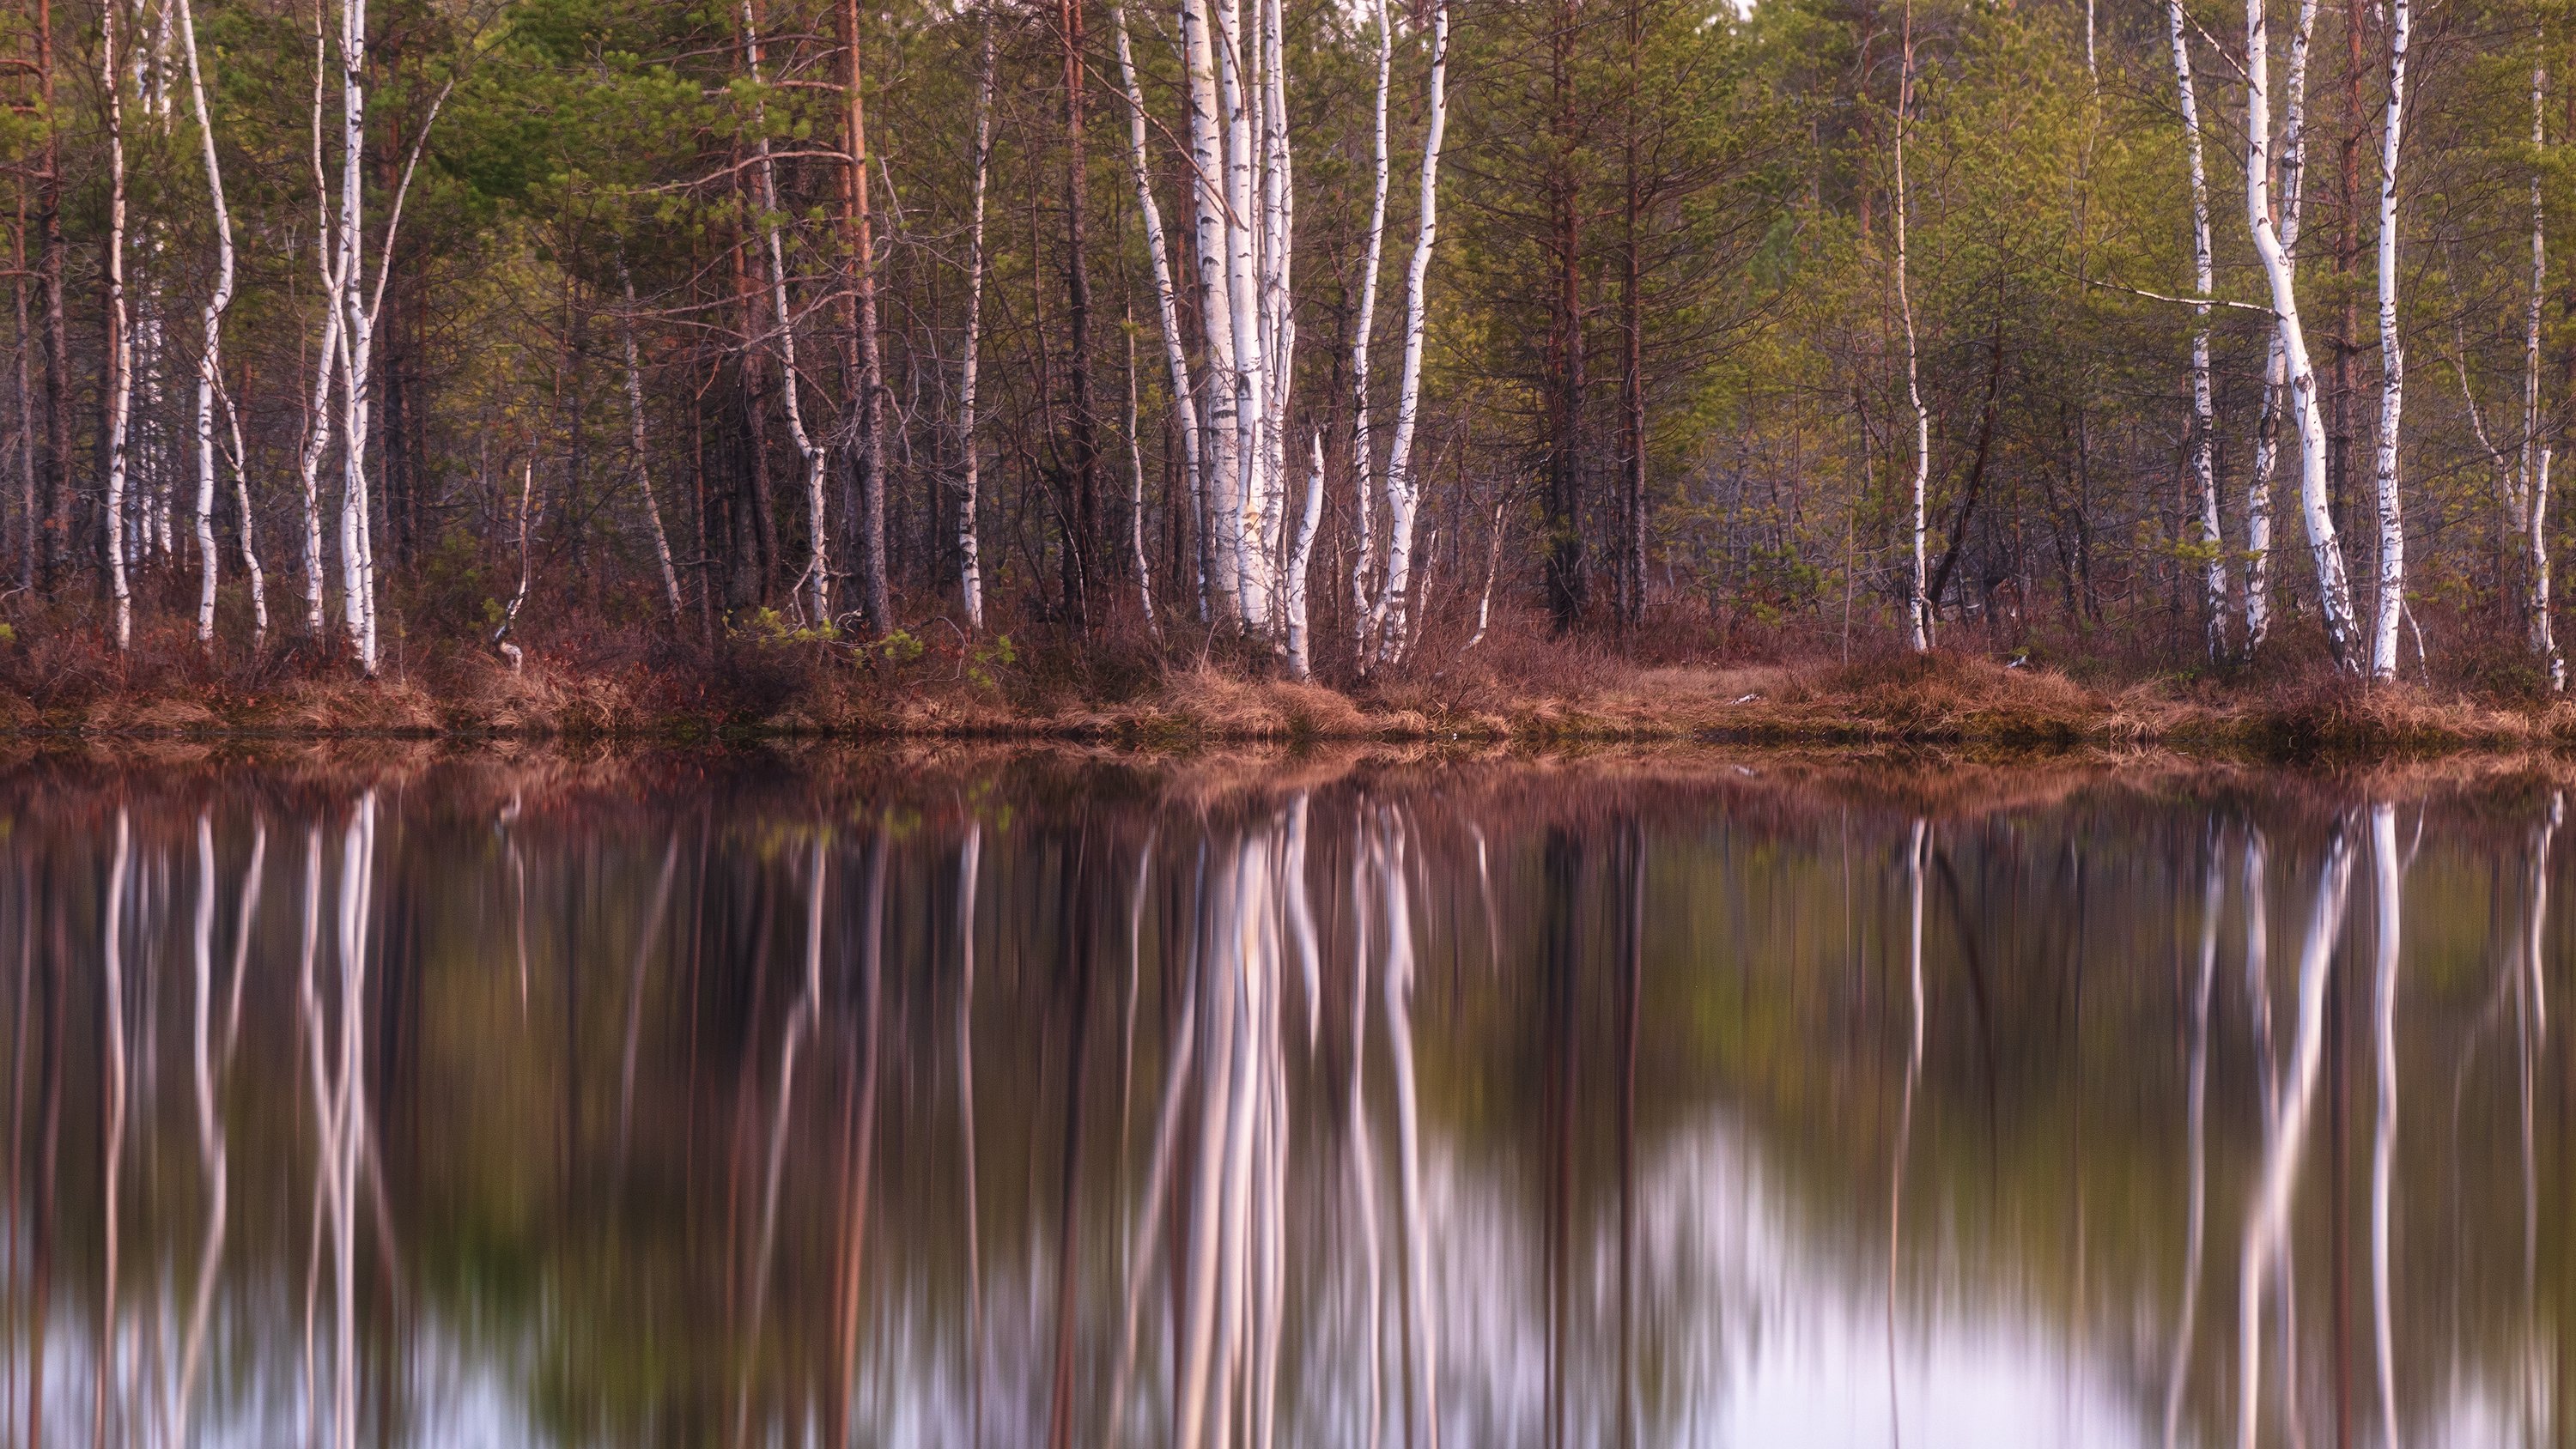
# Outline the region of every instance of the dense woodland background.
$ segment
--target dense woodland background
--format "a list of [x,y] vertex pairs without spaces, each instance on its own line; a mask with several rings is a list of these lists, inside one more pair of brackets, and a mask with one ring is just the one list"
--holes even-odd
[[[208,539],[218,564],[209,668],[359,669],[348,581],[374,592],[390,668],[464,652],[648,665],[809,635],[868,657],[1033,646],[1288,661],[1286,578],[1256,610],[1205,582],[1215,501],[1192,487],[1132,157],[1116,35],[1130,33],[1182,349],[1197,378],[1216,376],[1196,257],[1185,29],[1205,3],[756,0],[195,0],[19,0],[0,15],[11,285],[0,432],[0,615],[22,688],[110,656],[120,535],[139,655],[194,658]],[[2275,320],[2246,218],[2247,12],[2126,0],[1761,0],[1421,0],[1391,13],[1384,241],[1371,249],[1379,30],[1372,6],[1286,3],[1256,74],[1278,76],[1285,147],[1259,155],[1296,344],[1274,430],[1273,568],[1290,572],[1306,490],[1321,486],[1307,569],[1313,671],[1343,683],[1572,632],[1580,649],[1652,658],[1863,656],[1902,647],[1917,574],[1914,479],[1923,465],[1923,590],[1940,646],[2128,671],[2328,667],[2316,572],[2297,504],[2299,434],[2264,384]],[[2393,214],[2407,387],[2396,445],[2408,615],[2399,672],[2511,691],[2545,689],[2550,658],[2528,615],[2567,511],[2528,528],[2534,460],[2564,446],[2576,381],[2576,201],[2562,152],[2576,125],[2567,15],[2528,4],[2451,0],[2414,9],[2394,205],[2379,189],[2397,20],[2391,0],[2314,0],[2268,16],[2271,164],[2284,162],[2284,87],[2305,91],[2297,291],[2319,382],[2328,496],[2366,630],[2376,622],[2381,216]],[[1394,439],[1436,30],[1446,20],[1446,128],[1424,300],[1409,615],[1385,610]],[[2192,186],[2174,54],[2177,15],[2197,98],[2213,249],[2210,424],[2195,423]],[[331,272],[347,234],[344,57],[358,3],[356,210],[370,346],[333,342]],[[237,261],[203,445],[197,386],[222,248],[187,62],[194,49]],[[2248,515],[2263,438],[2275,437],[2269,638],[2247,648]],[[983,620],[963,607],[961,517],[971,465]],[[828,599],[816,592],[803,429],[819,462]],[[305,472],[310,469],[328,619],[310,627]],[[1367,316],[1373,428],[1357,441],[1353,339]],[[2193,458],[2206,435],[2220,528],[2209,537]],[[971,433],[960,422],[971,304],[979,383]],[[853,77],[864,113],[864,186],[852,186]],[[316,400],[342,423],[314,454]],[[1926,447],[1908,386],[1910,319]],[[244,530],[265,580],[256,620]]]

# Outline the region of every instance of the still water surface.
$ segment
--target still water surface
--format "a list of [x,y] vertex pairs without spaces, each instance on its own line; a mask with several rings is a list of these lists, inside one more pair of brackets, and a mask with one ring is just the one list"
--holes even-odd
[[8,1146],[0,1252],[0,1442],[48,1445],[2036,1445],[2565,1443],[2571,1430],[2569,933],[2560,798],[2548,784],[1799,768],[1777,762],[1195,762],[1003,757],[25,764],[0,770],[0,984]]

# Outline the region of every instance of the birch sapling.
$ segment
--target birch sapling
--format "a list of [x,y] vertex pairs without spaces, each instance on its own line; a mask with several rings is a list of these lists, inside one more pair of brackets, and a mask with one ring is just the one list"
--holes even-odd
[[[985,223],[990,156],[995,53],[992,14],[988,4],[981,13],[975,121],[965,338],[960,370],[958,441],[961,483],[957,529],[962,604],[969,632],[981,633],[985,623],[978,518],[980,484],[976,409],[985,255]],[[1120,39],[1124,56],[1123,25]]]
[[2224,657],[2227,645],[2228,588],[2214,452],[2215,419],[2210,357],[2210,298],[2214,285],[2211,227],[2199,112],[2181,0],[2167,0],[2167,30],[2177,81],[2193,227],[2194,297],[2194,320],[2190,360],[2193,412],[2190,462],[2197,487],[2201,529],[2200,545],[2207,553],[2204,569],[2207,650],[2212,661]]
[[2355,670],[2361,662],[2349,580],[2327,493],[2325,440],[2316,376],[2303,331],[2295,290],[2293,260],[2283,244],[2271,214],[2268,54],[2269,38],[2266,0],[2247,0],[2247,211],[2249,228],[2266,277],[2290,391],[2290,409],[2300,436],[2300,508],[2316,572],[2329,649],[2339,669]]
[[270,622],[265,596],[265,578],[256,547],[253,509],[247,483],[247,454],[240,427],[238,409],[228,394],[219,394],[225,415],[230,441],[239,525],[239,542],[242,561],[249,588],[253,612],[255,649],[264,646]]
[[1434,0],[1432,15],[1432,51],[1428,84],[1428,116],[1421,167],[1416,238],[1407,271],[1404,344],[1395,422],[1386,469],[1388,512],[1386,580],[1371,615],[1378,663],[1390,664],[1401,654],[1409,633],[1412,538],[1422,488],[1412,466],[1412,450],[1419,417],[1419,394],[1427,321],[1425,288],[1437,232],[1437,181],[1447,114],[1446,70],[1450,20],[1447,0]]
[[2375,463],[2376,508],[2379,530],[2376,603],[2368,668],[2370,679],[2383,682],[2395,676],[2400,621],[2404,608],[2404,531],[2399,486],[2399,458],[2404,380],[2404,354],[2398,305],[2399,216],[2397,182],[2402,145],[2408,48],[2411,36],[2412,0],[2391,0],[2388,93],[2382,139],[2377,249],[2379,325],[2383,365],[2381,405]]
[[[218,563],[213,524],[216,440],[213,420],[221,377],[222,322],[234,288],[235,260],[230,216],[206,98],[190,0],[174,0],[179,36],[185,57],[192,110],[199,131],[217,250],[216,276],[202,313],[203,334],[198,362],[195,421],[197,476],[196,536],[202,570],[196,638],[209,652],[213,645]],[[245,507],[242,520],[246,547],[250,517]]]
[[125,514],[132,390],[132,356],[125,279],[127,181],[123,126],[123,74],[119,56],[118,0],[110,0],[101,7],[101,73],[110,164],[109,228],[105,262],[107,396],[105,402],[107,471],[103,542],[114,608],[114,638],[120,656],[130,649],[132,610],[126,558]]
[[1372,615],[1368,605],[1369,580],[1376,563],[1374,443],[1371,434],[1369,385],[1372,341],[1390,181],[1388,114],[1392,65],[1391,18],[1386,0],[1375,0],[1377,66],[1373,105],[1373,152],[1372,197],[1352,349],[1354,519],[1358,543],[1350,580],[1351,620],[1354,648],[1366,659]]
[[[1125,5],[1111,9],[1123,93],[1127,104],[1130,167],[1145,231],[1157,307],[1157,320],[1165,352],[1182,451],[1184,487],[1194,500],[1202,492],[1202,443],[1164,224],[1152,186],[1143,98],[1133,58]],[[1141,589],[1147,574],[1142,537],[1141,506],[1135,512],[1137,568]],[[1134,381],[1131,363],[1129,436],[1131,457],[1135,455]],[[1142,463],[1140,457],[1136,463],[1140,500]],[[1146,609],[1149,625],[1153,617],[1149,601]]]
[[1907,645],[1914,653],[1926,652],[1931,644],[1930,601],[1926,595],[1926,552],[1929,416],[1919,385],[1918,346],[1908,279],[1908,205],[1905,152],[1915,74],[1910,0],[1903,10],[1899,94],[1893,145],[1893,218],[1896,290],[1905,342],[1907,392],[1916,430],[1910,497],[1910,583],[1907,612]]
[[673,557],[654,490],[650,471],[639,359],[634,330],[634,315],[638,303],[622,247],[616,258],[624,305],[620,319],[625,388],[636,479],[643,499],[653,545],[675,627],[682,621],[685,607]]

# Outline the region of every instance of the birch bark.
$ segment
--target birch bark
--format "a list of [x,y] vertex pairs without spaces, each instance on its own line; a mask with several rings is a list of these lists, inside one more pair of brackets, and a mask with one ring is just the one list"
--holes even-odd
[[[2271,547],[2273,513],[2272,485],[2277,473],[2281,400],[2287,385],[2286,355],[2276,328],[2268,343],[2253,472],[2248,495],[2248,535],[2245,607],[2245,652],[2249,656],[2268,638]],[[2306,146],[2305,82],[2317,8],[2316,0],[2302,0],[2292,41],[2284,110],[2284,128],[2277,197],[2281,246],[2295,269],[2301,229]]]
[[[794,321],[789,304],[774,163],[767,131],[765,102],[755,99],[753,113],[761,224],[782,367],[782,398],[790,433],[804,465],[810,543],[809,562],[794,591],[811,600],[813,626],[826,627],[831,621],[824,481],[826,452],[808,431],[802,416]],[[744,0],[740,8],[748,72],[755,88],[764,86],[762,44],[751,0]]]
[[1181,12],[1195,211],[1195,250],[1208,379],[1203,437],[1205,494],[1201,535],[1202,567],[1211,581],[1220,621],[1242,623],[1251,619],[1242,590],[1243,504],[1236,351],[1233,331],[1223,122],[1220,115],[1214,43],[1206,0],[1183,0]]
[[[1179,320],[1178,301],[1162,215],[1152,187],[1143,97],[1133,59],[1125,6],[1120,3],[1112,11],[1122,86],[1127,103],[1130,164],[1151,262],[1159,328],[1163,342],[1183,455],[1184,487],[1194,500],[1203,496],[1202,443],[1186,348]],[[1140,531],[1136,539],[1140,588],[1147,573]],[[1135,421],[1130,417],[1131,456],[1134,450]],[[1137,461],[1138,485],[1141,497],[1141,460]],[[1136,528],[1141,530],[1141,511],[1137,512]]]
[[1421,166],[1417,232],[1407,275],[1404,346],[1395,425],[1387,465],[1388,532],[1386,581],[1373,611],[1377,663],[1392,664],[1409,638],[1411,543],[1422,489],[1410,458],[1418,420],[1419,389],[1427,323],[1425,285],[1437,232],[1437,181],[1447,110],[1446,76],[1450,18],[1447,0],[1434,0],[1432,16],[1432,54],[1428,85],[1428,120]]
[[1376,563],[1374,442],[1371,433],[1369,382],[1375,310],[1382,257],[1390,173],[1388,118],[1392,63],[1391,20],[1386,0],[1376,0],[1377,66],[1373,111],[1373,188],[1359,303],[1352,347],[1354,516],[1358,547],[1350,578],[1351,622],[1354,648],[1365,660],[1372,614],[1368,606],[1369,579]]
[[107,481],[103,523],[114,610],[114,634],[119,654],[130,649],[132,616],[124,527],[132,385],[132,348],[129,336],[125,279],[127,183],[123,125],[123,80],[119,61],[118,0],[108,0],[101,8],[101,71],[110,162],[109,232],[106,261],[107,321]]
[[1264,544],[1269,530],[1263,506],[1268,488],[1264,426],[1268,416],[1262,301],[1255,209],[1258,173],[1254,86],[1244,61],[1249,57],[1242,21],[1242,0],[1220,0],[1215,11],[1219,38],[1216,77],[1224,143],[1225,267],[1234,355],[1233,383],[1238,515],[1237,587],[1248,631],[1267,634],[1273,625],[1275,572]]
[[994,36],[990,8],[982,12],[979,53],[969,251],[966,332],[960,373],[959,434],[961,477],[957,538],[960,557],[961,600],[970,632],[980,633],[985,625],[978,521],[980,481],[976,429],[977,387],[985,256],[985,221],[991,147],[991,117],[994,88]]
[[1324,463],[1321,433],[1313,437],[1311,462],[1301,518],[1290,549],[1284,593],[1289,667],[1292,678],[1305,681],[1312,673],[1308,570],[1321,517],[1324,482]]
[[377,635],[366,460],[371,405],[372,315],[362,299],[363,247],[363,168],[366,116],[365,78],[366,0],[343,0],[341,47],[342,85],[342,165],[338,231],[338,304],[346,313],[340,333],[343,485],[341,535],[345,622],[363,674],[372,678],[377,668]]
[[[175,12],[186,63],[192,109],[199,130],[217,247],[216,277],[202,314],[203,335],[198,365],[195,425],[198,481],[196,527],[201,573],[197,637],[202,646],[212,649],[218,566],[213,530],[215,487],[215,453],[214,414],[221,371],[222,322],[234,288],[235,260],[230,217],[206,99],[190,0],[176,0]],[[247,541],[248,515],[245,508],[243,523]]]
[[2535,25],[2535,55],[2531,83],[2532,140],[2535,156],[2531,182],[2531,288],[2525,316],[2525,384],[2520,486],[2508,489],[2507,519],[2526,546],[2525,608],[2530,646],[2545,670],[2552,692],[2564,691],[2566,665],[2554,641],[2549,612],[2546,546],[2541,523],[2546,507],[2547,451],[2541,444],[2541,340],[2546,274],[2546,236],[2541,164],[2546,145],[2545,105],[2547,74],[2545,25]]
[[[2202,535],[2199,543],[2208,552],[2204,570],[2207,649],[2212,661],[2224,657],[2227,645],[2228,586],[2214,453],[2215,418],[2210,359],[2210,305],[2206,300],[2195,303],[2190,368],[2193,409],[2191,464],[2199,493]],[[2181,0],[2167,0],[2167,27],[2176,76],[2185,147],[2193,227],[2194,296],[2208,299],[2214,286],[2211,228],[2200,119]]]
[[1895,126],[1893,215],[1897,294],[1905,342],[1907,393],[1915,421],[1914,465],[1910,491],[1910,581],[1907,616],[1907,645],[1915,653],[1927,652],[1931,643],[1930,602],[1926,595],[1926,541],[1928,474],[1929,416],[1919,386],[1918,343],[1910,297],[1907,250],[1908,218],[1905,147],[1914,81],[1914,51],[1911,30],[1911,0],[1904,9],[1899,99]]
[[2320,602],[2329,649],[2339,669],[2357,669],[2359,643],[2345,561],[2329,507],[2326,482],[2325,434],[2317,396],[2317,381],[2298,311],[2292,259],[2272,221],[2270,199],[2270,119],[2268,77],[2268,17],[2265,0],[2247,0],[2247,205],[2249,229],[2265,272],[2280,341],[2293,412],[2301,443],[2300,507],[2319,584]]
[[2404,355],[2398,306],[2399,227],[2397,177],[2401,154],[2412,0],[2391,0],[2389,77],[2380,166],[2379,229],[2377,241],[2379,326],[2383,365],[2381,406],[2375,464],[2376,504],[2379,533],[2376,603],[2368,669],[2372,680],[2392,680],[2396,667],[2400,619],[2404,609],[2404,535],[2399,483],[2399,463],[2404,377]]

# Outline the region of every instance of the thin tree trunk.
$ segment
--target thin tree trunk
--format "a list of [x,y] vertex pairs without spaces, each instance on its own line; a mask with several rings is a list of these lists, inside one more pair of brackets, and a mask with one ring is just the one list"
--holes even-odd
[[70,561],[71,522],[70,517],[67,331],[63,287],[64,244],[61,226],[58,120],[55,102],[51,0],[36,0],[37,85],[43,112],[42,169],[38,189],[39,285],[44,305],[45,355],[44,383],[47,460],[43,475],[43,538],[39,560],[41,583],[50,597]]
[[[1645,384],[1643,360],[1643,281],[1641,252],[1644,204],[1637,119],[1638,81],[1643,45],[1642,0],[1627,0],[1626,15],[1625,91],[1622,102],[1622,172],[1624,181],[1621,296],[1621,438],[1622,495],[1618,613],[1623,627],[1632,632],[1642,625],[1645,588],[1647,509]],[[1480,604],[1479,638],[1482,633],[1484,606]]]
[[1903,14],[1900,86],[1895,130],[1893,211],[1897,292],[1905,343],[1908,400],[1915,418],[1915,443],[1910,496],[1910,580],[1907,629],[1907,647],[1918,654],[1929,649],[1931,641],[1930,601],[1926,593],[1926,538],[1928,478],[1929,416],[1919,386],[1918,347],[1909,287],[1907,257],[1908,207],[1905,165],[1905,142],[1910,116],[1914,69],[1914,53],[1911,28],[1912,8],[1909,0]]
[[845,59],[847,238],[854,275],[858,372],[853,384],[860,488],[858,530],[861,600],[864,622],[872,635],[882,636],[892,628],[886,543],[885,508],[884,388],[867,143],[863,104],[863,77],[857,0],[841,0],[839,10]]
[[[1185,488],[1194,501],[1203,498],[1204,481],[1202,441],[1163,219],[1152,186],[1143,98],[1133,59],[1125,5],[1113,5],[1113,20],[1121,80],[1128,108],[1131,168],[1152,268],[1158,323],[1164,343],[1176,421],[1181,441]],[[1137,542],[1140,589],[1148,571],[1142,548],[1140,493]],[[1135,419],[1130,417],[1131,455],[1134,449]],[[1142,462],[1137,460],[1140,490]]]
[[1290,677],[1299,680],[1310,678],[1312,671],[1308,573],[1322,510],[1324,479],[1323,439],[1319,432],[1313,436],[1311,464],[1302,513],[1290,550],[1284,592]]
[[2520,485],[2507,500],[2508,521],[2525,542],[2526,625],[2531,649],[2545,670],[2552,692],[2564,691],[2566,664],[2555,643],[2549,618],[2546,546],[2541,520],[2545,507],[2548,450],[2542,444],[2541,344],[2547,256],[2541,158],[2546,146],[2547,37],[2545,23],[2536,23],[2531,93],[2534,166],[2530,184],[2531,212],[2531,289],[2525,317],[2525,383]]
[[2375,466],[2376,506],[2379,529],[2377,592],[2369,665],[2372,680],[2392,680],[2396,670],[2400,617],[2404,610],[2404,533],[2399,484],[2399,456],[2404,378],[2404,357],[2398,306],[2398,256],[2399,228],[2397,176],[2401,152],[2407,57],[2412,17],[2412,0],[2391,0],[2390,62],[2380,170],[2379,229],[2377,242],[2379,324],[2383,366],[2382,393]]
[[1237,587],[1248,630],[1267,635],[1273,623],[1273,563],[1263,547],[1268,532],[1263,513],[1266,488],[1264,424],[1268,414],[1256,205],[1258,165],[1255,108],[1260,103],[1246,63],[1252,58],[1242,22],[1242,0],[1218,0],[1216,14],[1219,37],[1216,74],[1224,152],[1225,273],[1233,344],[1234,429],[1238,480],[1235,529],[1239,536]]
[[1422,488],[1412,465],[1412,448],[1418,423],[1420,383],[1427,323],[1426,282],[1436,236],[1438,166],[1447,118],[1446,66],[1449,46],[1449,0],[1433,0],[1432,53],[1428,86],[1428,120],[1422,159],[1416,240],[1407,273],[1404,348],[1395,427],[1387,464],[1386,489],[1389,511],[1386,580],[1371,614],[1378,664],[1393,664],[1408,640],[1413,601],[1409,597],[1413,534]]
[[371,397],[373,310],[363,301],[363,167],[366,121],[365,88],[366,0],[343,0],[341,50],[343,143],[339,226],[338,303],[347,313],[341,330],[343,495],[341,534],[345,621],[363,673],[372,678],[377,667],[374,573],[366,463]]
[[[2266,641],[2270,624],[2270,571],[2274,508],[2272,487],[2277,471],[2281,401],[2288,382],[2286,352],[2276,328],[2268,340],[2254,462],[2248,492],[2247,557],[2244,611],[2244,651],[2249,658]],[[2283,143],[2279,160],[2278,227],[2282,249],[2295,269],[2301,232],[2307,138],[2306,81],[2318,0],[2300,0],[2285,95]]]
[[1066,246],[1065,260],[1068,309],[1072,495],[1062,521],[1065,535],[1062,559],[1064,600],[1069,614],[1085,632],[1093,624],[1092,597],[1099,559],[1097,425],[1091,338],[1091,294],[1088,274],[1085,61],[1083,54],[1084,0],[1058,0],[1064,91]]
[[120,656],[130,648],[132,615],[126,558],[124,521],[132,383],[132,350],[128,327],[124,253],[127,218],[127,183],[123,125],[123,70],[119,54],[118,0],[110,0],[101,7],[101,71],[110,162],[109,226],[105,256],[106,324],[106,436],[107,472],[103,544],[114,608],[114,639]]
[[825,449],[809,435],[802,416],[793,315],[790,310],[775,172],[767,130],[766,105],[756,94],[766,83],[762,73],[762,45],[751,0],[742,0],[741,12],[748,73],[755,89],[754,114],[756,169],[774,323],[778,329],[784,408],[792,437],[804,466],[809,532],[809,561],[794,590],[811,604],[815,628],[831,624],[828,540],[825,515]]
[[636,478],[643,497],[649,527],[675,628],[683,620],[685,607],[673,556],[650,476],[640,369],[634,333],[634,315],[637,303],[631,276],[621,249],[616,260],[625,307],[620,315],[625,384]]
[[[2206,300],[2195,302],[2190,371],[2193,405],[2191,464],[2198,489],[2201,532],[2198,544],[2206,553],[2204,572],[2207,650],[2212,661],[2224,657],[2227,649],[2228,584],[2214,453],[2215,420],[2210,357],[2210,304]],[[2214,287],[2212,237],[2199,112],[2181,0],[2167,0],[2168,35],[2176,74],[2189,180],[2194,249],[2194,297],[2208,299]]]
[[1183,0],[1181,11],[1195,223],[1195,253],[1208,379],[1205,394],[1201,555],[1221,623],[1249,623],[1249,603],[1242,594],[1243,499],[1237,402],[1237,365],[1229,271],[1228,202],[1225,190],[1225,142],[1216,77],[1215,44],[1206,0]]
[[1150,634],[1159,640],[1160,631],[1154,607],[1150,557],[1147,551],[1144,506],[1145,468],[1139,440],[1139,393],[1135,354],[1132,306],[1125,331],[1127,405],[1124,420],[1124,436],[1131,467],[1129,510],[1131,561],[1135,572],[1141,612]]
[[1388,127],[1392,64],[1392,28],[1387,0],[1375,0],[1377,66],[1373,110],[1372,198],[1352,352],[1354,516],[1358,547],[1350,578],[1351,628],[1354,648],[1360,660],[1367,660],[1373,619],[1369,603],[1369,582],[1377,561],[1375,462],[1370,409],[1371,352],[1391,172]]
[[992,16],[989,6],[981,10],[969,248],[966,329],[960,375],[958,441],[961,477],[957,540],[960,554],[961,599],[969,631],[980,633],[984,626],[984,598],[978,522],[980,484],[976,409],[985,257],[985,222],[990,159],[995,53]]
[[[202,647],[212,650],[218,567],[213,525],[216,438],[214,432],[214,413],[221,376],[222,321],[234,288],[235,262],[231,222],[205,94],[190,0],[176,0],[175,8],[188,71],[192,109],[198,125],[217,245],[217,275],[203,312],[203,337],[199,359],[196,402],[197,490],[196,533],[201,569],[197,637]],[[246,505],[241,519],[247,551],[250,521]]]
[[2316,377],[2300,320],[2291,261],[2271,218],[2268,22],[2265,0],[2247,0],[2248,153],[2246,176],[2248,225],[2266,275],[2291,393],[2291,407],[2301,439],[2300,507],[2316,569],[2329,648],[2338,667],[2349,671],[2359,666],[2358,641],[2348,577],[2327,494],[2324,426],[2318,403]]
[[[1265,366],[1263,445],[1265,557],[1295,567],[1295,540],[1290,534],[1287,458],[1288,412],[1293,385],[1296,336],[1292,279],[1295,189],[1287,116],[1287,63],[1285,54],[1283,0],[1260,0],[1262,72],[1260,130],[1262,141],[1261,229],[1259,239],[1260,304]],[[1287,584],[1273,583],[1283,602]]]

